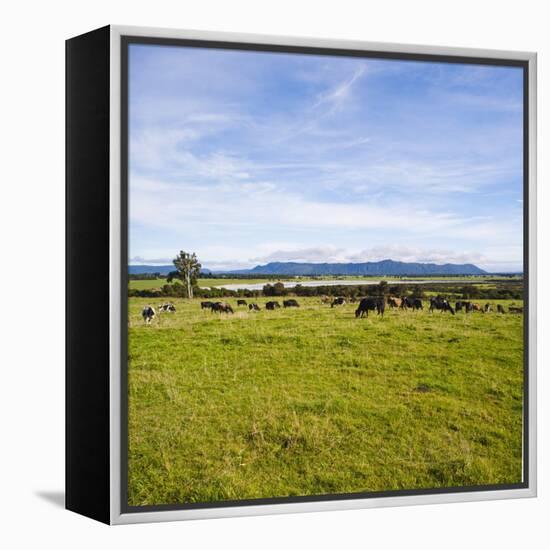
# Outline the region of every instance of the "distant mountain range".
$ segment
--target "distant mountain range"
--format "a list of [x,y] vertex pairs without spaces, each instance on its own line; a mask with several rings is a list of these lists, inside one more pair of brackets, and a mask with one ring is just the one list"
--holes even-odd
[[[416,263],[396,261],[388,259],[376,262],[352,263],[308,263],[286,262],[273,262],[247,269],[217,271],[216,273],[247,275],[291,275],[295,276],[346,275],[360,276],[365,275],[381,276],[426,275],[483,275],[488,273],[473,264],[452,264]],[[134,265],[129,267],[129,274],[146,273],[159,273],[164,275],[175,269],[171,266],[160,266]],[[202,268],[204,273],[214,273],[214,271]]]
[[267,275],[372,275],[378,276],[389,275],[481,275],[487,272],[472,264],[452,264],[412,263],[389,260],[375,262],[353,263],[307,263],[285,262],[273,262],[246,270],[231,271],[236,274]]

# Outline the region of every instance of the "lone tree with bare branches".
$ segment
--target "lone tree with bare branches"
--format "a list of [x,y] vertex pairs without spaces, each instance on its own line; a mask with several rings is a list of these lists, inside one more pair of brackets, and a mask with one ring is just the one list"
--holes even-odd
[[199,262],[195,253],[188,253],[181,250],[179,254],[173,261],[176,271],[170,272],[167,277],[167,282],[170,283],[175,279],[181,280],[184,284],[187,296],[189,299],[193,299],[193,286],[195,286],[202,266]]

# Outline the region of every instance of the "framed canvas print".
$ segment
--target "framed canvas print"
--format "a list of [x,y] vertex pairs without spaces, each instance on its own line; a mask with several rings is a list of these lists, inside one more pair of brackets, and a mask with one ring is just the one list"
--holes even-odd
[[531,53],[110,26],[67,40],[67,409],[66,508],[109,524],[536,496],[536,288],[535,283],[536,55]]

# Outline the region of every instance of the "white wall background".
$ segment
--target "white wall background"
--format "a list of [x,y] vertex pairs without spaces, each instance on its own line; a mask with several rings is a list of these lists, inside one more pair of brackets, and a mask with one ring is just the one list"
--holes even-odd
[[[548,223],[540,212],[549,206],[547,189],[549,136],[550,46],[547,1],[465,0],[454,2],[431,0],[352,1],[246,0],[172,0],[20,1],[2,5],[0,112],[2,162],[0,166],[0,287],[2,291],[0,325],[0,421],[1,425],[0,464],[0,544],[5,548],[41,547],[80,548],[336,548],[548,548],[550,508],[548,436],[549,418],[547,359],[548,317],[544,312],[550,305],[547,297],[548,259]],[[539,318],[539,498],[530,500],[431,506],[120,527],[109,528],[61,509],[64,474],[64,39],[109,23],[229,31],[236,31],[424,44],[527,50],[539,52],[539,218],[540,222],[539,277],[541,284]]]

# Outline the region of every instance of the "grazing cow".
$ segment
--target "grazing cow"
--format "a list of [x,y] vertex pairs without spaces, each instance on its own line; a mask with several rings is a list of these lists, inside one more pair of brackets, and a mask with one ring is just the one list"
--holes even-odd
[[325,304],[330,302],[332,298],[326,295],[322,295],[320,299],[322,304]]
[[474,307],[472,302],[464,302],[464,306],[466,314],[474,311]]
[[500,304],[498,304],[497,307],[497,312],[500,313],[504,314],[505,312],[505,311],[504,307]]
[[154,318],[156,314],[154,308],[150,306],[146,306],[142,311],[142,315],[143,319],[146,324],[150,324],[151,322]]
[[212,307],[214,303],[210,301],[201,301],[201,309],[205,309],[212,308]]
[[476,303],[475,303],[473,304],[472,305],[472,310],[474,311],[478,311],[483,313],[484,311],[480,305]]
[[270,301],[266,303],[266,309],[269,310],[275,310],[276,308],[280,308],[280,304],[276,301]]
[[509,308],[509,312],[512,313],[516,313],[520,314],[523,313],[523,307],[521,306],[510,306]]
[[331,308],[336,306],[339,305],[345,305],[346,302],[344,297],[338,297],[334,299],[331,304]]
[[463,307],[465,310],[465,302],[461,301],[457,301],[455,304],[455,311],[457,312],[462,311]]
[[388,305],[392,308],[392,309],[401,307],[403,300],[400,298],[392,297],[388,297],[387,300]]
[[248,305],[250,311],[260,311],[260,310],[259,306],[255,303],[252,303]]
[[484,312],[487,313],[492,311],[492,309],[491,304],[487,303],[486,303],[484,307]]
[[240,299],[238,299],[237,302],[237,306],[246,306],[247,304],[246,300]]
[[355,318],[362,318],[366,313],[367,318],[369,310],[376,310],[378,314],[383,316],[385,309],[385,302],[384,298],[372,298],[368,297],[361,300],[357,309],[355,312]]
[[406,309],[410,308],[414,310],[423,310],[423,305],[421,300],[417,298],[405,297],[403,299],[402,297],[400,308],[402,309]]
[[230,313],[233,314],[234,312],[231,306],[228,304],[224,302],[217,302],[212,304],[211,309],[212,312],[226,313]]
[[294,299],[283,300],[283,307],[286,308],[295,307],[299,307],[299,306],[298,302]]
[[430,307],[428,311],[433,312],[434,309],[438,309],[442,312],[445,311],[449,311],[454,316],[455,312],[448,300],[440,296],[435,297],[430,297]]
[[174,304],[170,303],[164,303],[166,304],[159,305],[159,313],[162,312],[175,312],[176,310]]

